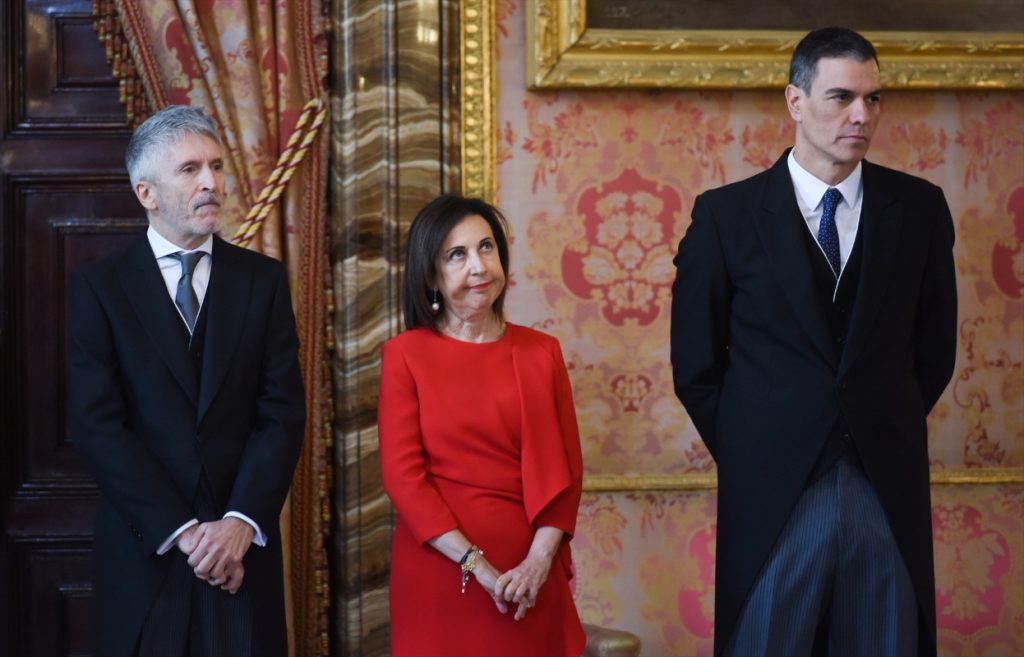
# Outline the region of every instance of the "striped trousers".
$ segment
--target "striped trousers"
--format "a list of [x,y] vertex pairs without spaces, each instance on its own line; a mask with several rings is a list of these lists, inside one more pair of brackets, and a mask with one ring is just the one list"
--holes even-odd
[[[158,558],[170,560],[164,581],[148,614],[140,637],[136,653],[137,657],[246,657],[253,654],[253,598],[245,581],[234,596],[197,578],[187,562],[187,557],[175,546],[168,553]],[[195,502],[197,517],[201,522],[218,519],[204,474],[200,479]]]
[[918,613],[912,583],[876,494],[859,466],[844,457],[803,492],[754,585],[723,653],[728,657],[796,657],[826,654],[830,657],[901,657],[914,655],[917,649]]

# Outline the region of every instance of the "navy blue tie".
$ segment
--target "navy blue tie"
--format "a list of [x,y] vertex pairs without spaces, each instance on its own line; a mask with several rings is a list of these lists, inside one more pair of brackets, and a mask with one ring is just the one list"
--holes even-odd
[[834,275],[838,278],[840,271],[840,253],[838,233],[835,221],[835,215],[838,204],[842,196],[840,191],[835,188],[829,188],[822,199],[823,211],[817,235],[817,239],[832,268]]

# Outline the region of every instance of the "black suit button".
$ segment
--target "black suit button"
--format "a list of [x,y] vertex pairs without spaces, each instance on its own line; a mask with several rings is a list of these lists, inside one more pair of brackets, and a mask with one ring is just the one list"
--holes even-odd
[[841,437],[844,442],[847,443],[851,442],[851,435],[848,433],[843,433]]
[[841,389],[839,390],[846,391],[847,389],[847,384],[845,383],[840,383],[839,388]]
[[845,340],[845,338],[843,337],[837,337],[835,340],[835,342],[839,345],[840,345],[844,344]]

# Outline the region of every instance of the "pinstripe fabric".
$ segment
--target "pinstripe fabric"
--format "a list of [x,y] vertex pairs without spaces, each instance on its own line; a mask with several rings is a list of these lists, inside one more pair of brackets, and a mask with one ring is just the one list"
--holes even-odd
[[249,590],[244,583],[235,596],[193,577],[192,598],[192,616],[190,628],[190,644],[189,657],[221,657],[228,656],[247,657],[255,654],[252,644],[253,628],[252,602]]
[[804,491],[752,589],[724,653],[728,657],[795,657],[812,655],[820,626],[827,630],[829,657],[899,657],[916,654],[918,615],[911,582],[878,499],[860,468],[844,456],[836,465]]
[[178,548],[173,548],[164,558],[170,560],[163,583],[149,612],[142,630],[136,652],[136,657],[184,657],[188,651],[190,605],[194,576],[187,563],[187,557]]
[[[254,654],[252,643],[253,629],[253,601],[245,582],[236,594],[232,595],[195,577],[193,570],[187,563],[187,557],[174,547],[164,558],[171,559],[164,582],[148,615],[141,634],[136,655],[140,657],[222,657],[227,656],[246,657]],[[209,521],[220,517],[213,509],[212,496],[204,474],[201,478],[195,504],[199,521]]]

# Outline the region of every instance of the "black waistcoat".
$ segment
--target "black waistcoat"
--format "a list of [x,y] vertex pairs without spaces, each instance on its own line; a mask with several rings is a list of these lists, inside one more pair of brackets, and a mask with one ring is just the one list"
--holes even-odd
[[[851,316],[859,286],[863,248],[859,225],[853,249],[837,283],[831,267],[816,240],[809,230],[802,231],[816,284],[817,298],[824,312],[836,350],[837,355],[841,358],[845,346]],[[809,486],[832,467],[837,460],[845,454],[856,460],[848,426],[841,414],[830,433],[816,462],[808,481]]]
[[201,307],[200,312],[196,320],[192,335],[190,336],[183,319],[180,326],[183,339],[187,347],[190,357],[190,361],[197,385],[197,390],[201,383],[201,377],[203,365],[203,355],[205,339],[206,320],[207,314],[206,309],[208,304],[204,303]]
[[[201,307],[192,335],[189,335],[186,325],[182,322],[182,335],[187,345],[190,361],[197,385],[197,390],[201,391],[201,387],[207,318],[206,308],[208,304],[204,303]],[[219,504],[207,479],[205,469],[203,469],[197,489],[194,495],[193,508],[199,520],[203,522],[219,519],[222,515],[218,512]]]

